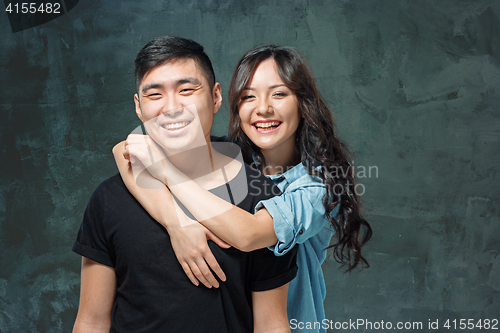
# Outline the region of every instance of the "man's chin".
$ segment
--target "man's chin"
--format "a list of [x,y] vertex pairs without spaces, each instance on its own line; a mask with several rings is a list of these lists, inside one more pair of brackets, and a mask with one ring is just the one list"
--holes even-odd
[[183,153],[184,152],[188,153],[194,149],[201,147],[199,144],[195,144],[194,140],[187,140],[184,136],[179,138],[169,138],[166,142],[162,142],[160,145],[164,151],[167,156],[171,156],[175,154]]

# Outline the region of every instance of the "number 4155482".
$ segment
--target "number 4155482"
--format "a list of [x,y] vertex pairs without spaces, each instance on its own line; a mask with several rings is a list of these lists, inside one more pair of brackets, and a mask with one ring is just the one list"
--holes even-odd
[[60,14],[61,4],[59,3],[42,3],[39,5],[35,3],[28,3],[14,4],[10,3],[6,8],[6,12],[19,14],[20,13],[25,14],[32,13],[30,14],[39,13],[45,13],[50,14],[54,13],[56,14]]
[[444,328],[457,330],[456,329],[464,330],[466,329],[470,330],[475,328],[489,330],[489,329],[498,330],[498,319],[491,319],[493,320],[487,319],[480,320],[468,319],[469,320],[463,319],[458,320],[456,319],[452,320],[448,319],[443,326]]

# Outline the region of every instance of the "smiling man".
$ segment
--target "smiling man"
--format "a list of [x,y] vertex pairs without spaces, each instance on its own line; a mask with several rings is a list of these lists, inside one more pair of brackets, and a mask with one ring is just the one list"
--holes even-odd
[[[288,283],[296,275],[295,250],[279,258],[266,249],[246,253],[227,246],[196,222],[192,227],[201,228],[204,244],[208,237],[218,243],[209,242],[213,255],[214,271],[220,279],[204,286],[195,286],[186,276],[174,253],[167,230],[150,217],[128,190],[118,174],[101,183],[93,194],[87,207],[73,250],[82,256],[80,305],[73,332],[252,332],[256,331],[277,332],[289,332],[286,311],[286,299]],[[262,188],[273,186],[271,182],[254,170],[212,149],[210,134],[214,114],[219,110],[222,101],[220,84],[216,83],[211,63],[200,45],[190,40],[174,37],[159,37],[148,43],[139,53],[136,59],[136,77],[137,93],[134,97],[137,114],[151,136],[164,151],[171,163],[212,192],[225,191],[235,179],[243,177],[254,187],[257,181]],[[251,212],[258,202],[270,196],[263,191],[247,192],[238,206]],[[178,214],[167,227],[171,233],[181,229],[183,214]],[[177,209],[174,201],[161,203],[171,210]],[[228,172],[220,172],[223,166]],[[155,159],[153,150],[150,159]]]

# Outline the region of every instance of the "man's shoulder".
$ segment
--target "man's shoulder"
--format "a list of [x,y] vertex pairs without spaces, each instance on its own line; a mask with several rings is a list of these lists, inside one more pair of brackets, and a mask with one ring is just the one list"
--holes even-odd
[[127,193],[128,191],[119,173],[116,174],[102,181],[95,189],[92,195],[93,198],[100,197],[98,198],[102,197],[108,193],[117,192],[122,192],[124,189]]
[[247,187],[248,191],[247,195],[247,199],[253,203],[248,207],[248,211],[253,212],[254,208],[259,201],[265,200],[275,196],[278,196],[282,194],[280,190],[269,178],[265,176],[253,165],[249,165],[244,163],[247,180]]
[[229,140],[227,135],[219,136],[215,136],[211,135],[210,138],[211,142],[228,142]]
[[123,181],[119,173],[117,173],[112,176],[111,176],[104,180],[96,187],[96,191],[101,191],[110,188],[118,186],[124,185]]
[[247,177],[249,180],[256,179],[260,180],[264,182],[271,182],[272,184],[272,181],[261,173],[261,171],[257,168],[256,168],[255,164],[250,165],[245,162],[243,162],[245,169]]
[[272,180],[266,176],[262,174],[262,172],[258,169],[254,163],[250,164],[244,163],[249,181],[255,179],[264,184],[268,184],[277,188]]

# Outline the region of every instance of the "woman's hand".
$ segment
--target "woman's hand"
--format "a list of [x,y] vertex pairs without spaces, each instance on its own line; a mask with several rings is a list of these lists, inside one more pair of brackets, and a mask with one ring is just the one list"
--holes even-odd
[[161,150],[148,135],[136,134],[130,134],[125,141],[125,145],[123,153],[124,158],[128,160],[132,163],[134,163],[138,160],[146,167],[166,157]]
[[214,256],[208,245],[207,240],[212,240],[219,246],[223,248],[227,248],[231,247],[214,234],[199,223],[196,222],[188,226],[169,228],[167,230],[170,236],[172,246],[178,260],[187,276],[194,285],[199,286],[198,280],[208,288],[214,287],[219,288],[219,283],[212,273],[212,270],[218,276],[221,281],[225,281],[226,277]]
[[140,162],[142,165],[138,167],[134,168],[134,175],[137,179],[136,171],[138,173],[142,172],[145,167],[153,177],[158,179],[166,184],[166,176],[164,172],[165,163],[170,163],[162,150],[155,141],[151,139],[149,135],[133,134],[129,134],[125,143],[125,147],[123,153],[124,158],[130,161],[133,166]]

